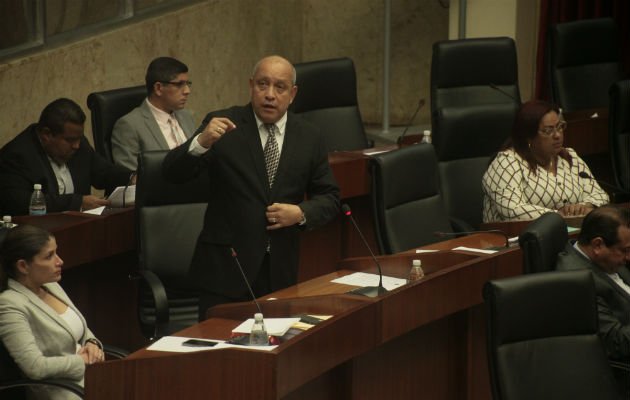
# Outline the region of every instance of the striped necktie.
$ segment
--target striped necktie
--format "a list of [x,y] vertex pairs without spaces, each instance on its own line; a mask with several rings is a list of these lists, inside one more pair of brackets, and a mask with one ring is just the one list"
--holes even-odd
[[280,154],[278,143],[275,136],[277,131],[275,124],[265,124],[265,128],[267,129],[268,133],[268,138],[265,144],[264,149],[264,154],[266,166],[267,174],[269,182],[269,186],[272,188],[275,177],[279,162]]
[[174,120],[173,122],[173,118],[168,118],[168,123],[170,127],[171,138],[174,142],[175,143],[175,147],[179,146],[181,143],[178,136],[176,126]]

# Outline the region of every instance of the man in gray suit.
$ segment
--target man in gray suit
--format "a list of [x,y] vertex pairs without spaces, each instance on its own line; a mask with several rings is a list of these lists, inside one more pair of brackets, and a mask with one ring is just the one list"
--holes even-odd
[[626,360],[630,359],[630,272],[628,268],[630,261],[630,210],[608,206],[604,206],[594,210],[585,217],[577,242],[573,244],[569,243],[563,252],[559,254],[557,269],[561,270],[582,269],[588,269],[592,271],[596,287],[600,334],[611,358]]
[[148,96],[142,104],[117,121],[112,131],[112,154],[115,163],[133,170],[137,170],[137,158],[140,152],[152,150],[170,150],[187,141],[195,129],[195,123],[190,113],[184,109],[190,91],[191,83],[189,79],[187,66],[174,58],[166,57],[160,57],[155,59],[149,64],[145,78]]

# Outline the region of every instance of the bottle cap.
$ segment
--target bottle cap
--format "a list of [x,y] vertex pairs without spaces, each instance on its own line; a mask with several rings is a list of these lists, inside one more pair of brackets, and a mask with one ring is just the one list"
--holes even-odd
[[412,265],[415,266],[421,266],[421,260],[417,259],[415,259],[412,261]]
[[423,132],[423,136],[424,135],[426,136],[431,134],[431,131],[429,130],[424,130]]
[[12,217],[8,215],[6,215],[2,217],[2,221],[5,223],[11,223],[12,221]]
[[263,314],[261,313],[255,313],[254,318],[257,321],[259,321],[263,319]]
[[34,190],[41,190],[42,188],[41,184],[34,184],[33,186]]

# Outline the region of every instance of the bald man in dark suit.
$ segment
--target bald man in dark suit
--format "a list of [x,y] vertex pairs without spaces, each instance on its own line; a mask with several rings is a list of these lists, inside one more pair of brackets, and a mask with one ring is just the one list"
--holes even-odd
[[230,248],[235,250],[257,297],[296,283],[299,252],[299,233],[301,229],[311,229],[325,224],[339,213],[339,191],[329,166],[325,144],[316,127],[299,117],[286,111],[297,92],[295,69],[285,58],[272,56],[259,60],[249,81],[251,100],[250,104],[209,113],[193,138],[168,154],[164,162],[164,172],[167,179],[175,182],[188,180],[200,173],[208,173],[212,188],[203,228],[199,237],[191,266],[191,277],[201,286],[200,319],[204,319],[207,308],[217,304],[248,299],[247,289],[237,268]]

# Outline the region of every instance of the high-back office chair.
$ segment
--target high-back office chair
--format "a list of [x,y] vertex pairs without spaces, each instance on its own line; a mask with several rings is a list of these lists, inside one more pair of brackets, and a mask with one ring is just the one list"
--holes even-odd
[[523,269],[526,274],[532,273],[552,271],[556,269],[558,255],[565,247],[568,242],[568,236],[567,225],[563,218],[557,213],[550,212],[544,214],[529,224],[526,228],[519,236],[519,244],[523,253]]
[[610,152],[616,184],[627,192],[630,192],[630,85],[630,80],[624,80],[611,85],[610,92],[609,123],[609,140]]
[[484,286],[483,294],[488,313],[488,352],[493,400],[553,399],[557,400],[620,399],[618,390],[602,344],[598,335],[598,324],[597,309],[593,279],[589,271],[578,270],[566,272],[551,272],[526,275],[489,282]]
[[142,332],[147,338],[155,339],[192,325],[198,321],[198,310],[199,292],[195,284],[188,279],[188,271],[197,239],[202,227],[208,196],[208,184],[205,175],[185,184],[171,184],[162,179],[162,163],[167,151],[142,152],[139,157],[138,179],[136,193],[138,252],[142,283],[140,287],[138,311]]
[[140,104],[147,97],[146,86],[136,86],[92,93],[88,96],[87,101],[88,107],[91,111],[91,116],[94,145],[96,152],[112,162],[111,137],[113,128],[117,120],[131,111]]
[[551,87],[552,99],[566,112],[587,109],[608,107],[608,90],[613,83],[624,78],[621,60],[620,49],[615,22],[609,18],[592,19],[556,24],[550,29],[548,39],[548,74]]
[[433,147],[429,144],[417,144],[389,152],[375,155],[372,160],[372,171],[373,181],[372,194],[374,218],[379,246],[382,254],[392,254],[441,240],[435,235],[435,231],[452,232],[438,187],[437,162]]
[[338,151],[363,149],[371,146],[367,139],[358,105],[357,94],[355,68],[352,60],[348,58],[340,58],[295,64],[297,79],[298,92],[290,108],[294,112],[300,114],[306,119],[320,127],[329,151]]
[[516,52],[514,41],[508,37],[487,38],[443,41],[434,44],[431,72],[431,97],[432,141],[438,157],[441,190],[448,214],[454,220],[459,221],[461,231],[476,229],[482,221],[482,202],[483,196],[481,179],[492,157],[510,135],[515,114],[520,106]]

